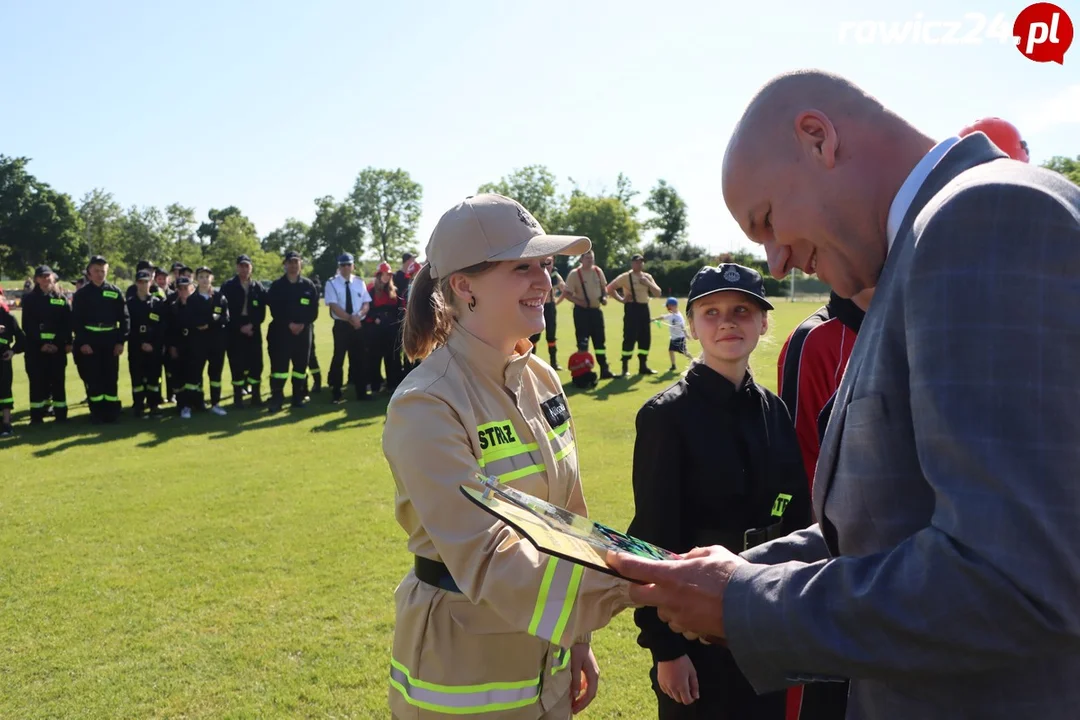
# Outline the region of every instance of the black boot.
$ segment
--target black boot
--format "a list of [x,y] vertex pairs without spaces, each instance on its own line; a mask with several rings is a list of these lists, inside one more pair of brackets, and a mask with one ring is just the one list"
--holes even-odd
[[606,359],[598,359],[598,364],[600,368],[600,379],[613,379],[615,376],[612,374],[606,361]]
[[553,344],[549,349],[550,361],[550,365],[554,370],[558,371],[564,369],[558,364],[557,355],[557,350]]
[[234,408],[239,409],[243,408],[243,398],[244,394],[242,389],[238,387],[238,389],[234,391],[234,397],[233,404]]
[[653,375],[657,373],[647,366],[647,357],[643,354],[639,356],[639,374],[646,375]]
[[292,388],[291,407],[296,408],[302,407],[308,402],[309,398],[306,391],[306,381],[294,379],[292,383]]
[[313,385],[311,390],[311,394],[320,394],[322,387],[321,373],[312,373]]
[[137,419],[142,418],[144,414],[145,396],[145,392],[135,392],[133,395],[133,406],[132,410],[133,416]]
[[32,408],[30,411],[30,425],[32,426],[44,424],[44,408]]
[[629,367],[630,359],[627,357],[622,357],[622,368],[621,377],[625,378],[629,376]]
[[260,386],[256,384],[251,386],[250,394],[251,398],[251,405],[254,407],[258,407],[263,405]]
[[55,407],[54,412],[54,422],[61,422],[59,423],[67,422],[68,418],[68,409],[65,405],[61,407]]

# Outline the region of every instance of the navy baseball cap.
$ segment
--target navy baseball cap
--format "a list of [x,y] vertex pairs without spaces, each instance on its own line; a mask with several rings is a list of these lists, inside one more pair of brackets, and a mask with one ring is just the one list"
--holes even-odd
[[39,277],[46,276],[53,274],[53,272],[50,267],[46,265],[43,265],[36,268],[35,273],[35,277]]
[[108,264],[107,260],[103,256],[99,255],[95,255],[89,260],[88,266],[99,265],[104,265]]
[[152,269],[153,267],[152,263],[147,260],[142,260],[137,263],[136,269],[137,273],[139,271]]
[[183,286],[187,286],[191,284],[191,279],[184,275],[182,275],[176,279],[176,284],[178,287]]
[[640,253],[636,253],[631,257],[631,261],[637,261],[641,260],[642,261],[644,260],[644,256]]
[[179,261],[175,261],[177,262],[174,262],[171,269],[174,270],[179,270],[185,267],[184,263]]
[[206,273],[207,274],[212,275],[212,272],[210,268],[206,266],[201,266],[196,269],[195,274],[198,275],[202,273]]
[[237,265],[242,264],[253,264],[249,256],[245,254],[242,254],[237,257],[236,262]]
[[295,259],[302,259],[299,253],[293,250],[290,250],[285,253],[284,258],[285,262]]
[[352,254],[346,252],[340,255],[337,260],[339,267],[340,265],[353,264],[354,262],[354,258]]
[[136,277],[137,281],[147,280],[151,280],[153,277],[152,273],[148,270],[141,270],[137,272]]
[[764,309],[773,310],[773,306],[765,297],[763,278],[760,273],[751,268],[732,263],[725,263],[715,267],[707,266],[698,271],[692,281],[687,301],[688,305],[698,299],[717,292],[730,291],[740,292],[753,297]]

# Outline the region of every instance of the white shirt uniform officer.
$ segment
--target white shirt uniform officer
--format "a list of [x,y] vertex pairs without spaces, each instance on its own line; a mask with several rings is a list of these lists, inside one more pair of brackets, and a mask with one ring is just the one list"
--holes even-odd
[[371,304],[371,298],[363,279],[353,274],[354,259],[351,254],[345,253],[338,257],[339,272],[324,285],[324,298],[334,322],[333,330],[334,352],[327,379],[332,392],[332,401],[336,403],[344,400],[342,385],[344,379],[343,366],[347,354],[349,363],[349,384],[353,387],[358,400],[365,400],[371,397],[367,388],[366,355],[364,344],[363,321]]

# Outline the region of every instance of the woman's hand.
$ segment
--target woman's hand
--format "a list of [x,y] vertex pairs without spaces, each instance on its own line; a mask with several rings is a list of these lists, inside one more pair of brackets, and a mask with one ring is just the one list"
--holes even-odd
[[[598,664],[588,643],[579,643],[572,646],[570,667],[571,679],[572,713],[576,714],[584,710],[596,696],[599,672]],[[584,673],[584,687],[582,687],[582,677]]]
[[688,705],[699,699],[699,689],[696,671],[691,660],[686,654],[675,660],[658,663],[658,684],[663,692],[677,702]]

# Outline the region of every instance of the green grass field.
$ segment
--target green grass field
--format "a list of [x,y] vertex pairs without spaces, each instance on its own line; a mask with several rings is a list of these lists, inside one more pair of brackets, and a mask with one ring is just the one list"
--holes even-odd
[[[97,428],[86,422],[84,404],[73,408],[74,424],[30,429],[26,423],[28,391],[22,356],[15,357],[16,437],[0,444],[0,718],[386,718],[388,664],[393,626],[392,591],[412,563],[393,515],[393,482],[379,448],[387,395],[375,403],[332,406],[325,391],[303,409],[272,415],[244,409],[220,418],[206,413],[184,423],[172,410],[164,418]],[[626,527],[633,510],[630,476],[635,412],[648,397],[676,380],[667,370],[667,328],[654,327],[650,364],[663,374],[606,381],[590,393],[567,390],[579,432],[578,450],[590,513],[617,527]],[[602,672],[599,695],[584,718],[655,718],[647,652],[637,646],[631,614],[625,612],[595,636],[594,647]],[[779,302],[768,337],[751,360],[759,381],[775,390],[777,355],[786,335],[819,304]],[[562,364],[573,349],[571,305],[559,304],[558,336]],[[607,307],[608,346],[616,359],[621,341],[621,307]],[[331,335],[325,311],[317,331],[318,355],[325,375],[331,359]],[[78,402],[85,396],[73,365],[69,364],[68,401]],[[131,405],[125,358],[121,358],[121,398]]]

